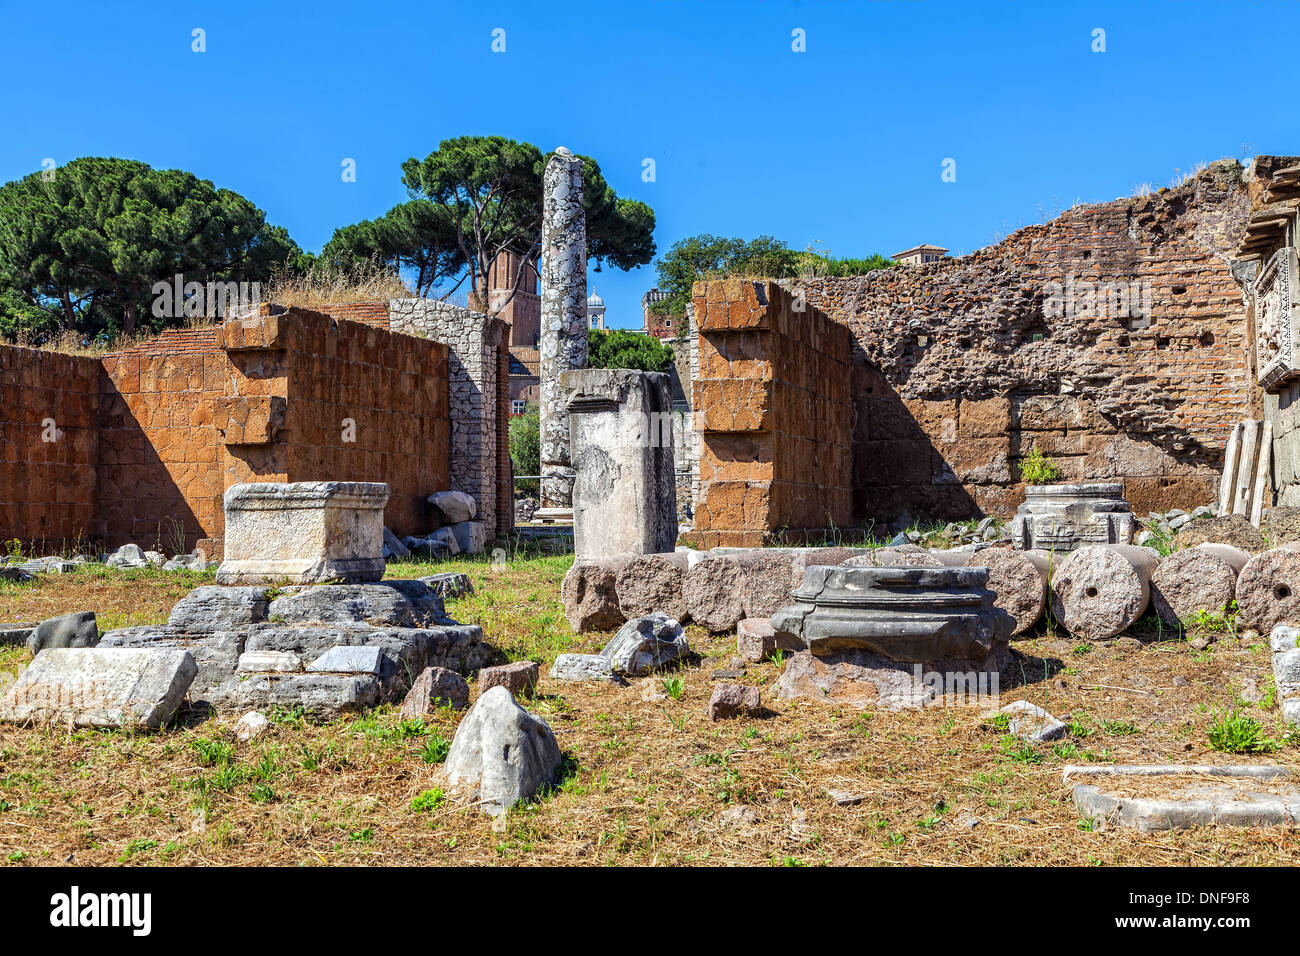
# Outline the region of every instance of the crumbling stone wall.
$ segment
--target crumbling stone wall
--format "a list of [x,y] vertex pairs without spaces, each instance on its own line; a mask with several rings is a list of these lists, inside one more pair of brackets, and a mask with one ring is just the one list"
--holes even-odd
[[56,546],[66,542],[69,547],[94,535],[94,517],[98,496],[95,473],[99,437],[96,427],[100,367],[96,359],[7,346],[0,346],[0,537],[42,540]]
[[[274,353],[282,351],[287,398],[283,425],[275,440],[284,445],[288,481],[366,480],[387,482],[390,493],[384,516],[386,525],[400,536],[425,532],[429,527],[426,496],[449,487],[448,353],[445,346],[354,322],[336,322],[320,313],[305,313],[271,325],[276,316],[263,317],[267,342],[253,345],[254,352],[264,354],[268,365],[279,360]],[[224,326],[228,351],[234,322]],[[250,345],[245,331],[243,349]]]
[[1059,463],[1065,481],[1121,481],[1136,512],[1207,503],[1215,497],[1224,442],[1233,423],[1249,415],[1252,385],[1247,362],[1248,327],[1229,263],[1245,227],[1249,202],[1239,163],[1223,160],[1177,188],[1103,204],[1077,206],[1047,224],[1032,226],[971,255],[845,279],[819,279],[789,283],[814,307],[847,326],[853,335],[853,499],[856,522],[895,527],[917,520],[961,518],[986,513],[1009,516],[1023,497],[1019,463],[1034,445]]
[[490,535],[514,526],[508,444],[509,388],[508,342],[509,326],[504,321],[442,301],[412,298],[392,300],[389,304],[389,326],[393,331],[441,342],[449,347],[448,375],[451,423],[450,488],[472,495],[478,504],[477,519],[487,524]]
[[852,407],[849,394],[851,341],[848,329],[812,308],[798,309],[794,296],[774,283],[731,280],[696,283],[693,306],[698,333],[698,370],[693,403],[699,440],[699,489],[692,540],[701,547],[759,545],[777,538],[849,525],[851,518],[850,484]]
[[450,487],[474,496],[479,509],[476,519],[485,522],[489,536],[513,529],[513,488],[508,438],[511,397],[509,341],[512,329],[506,320],[435,299],[403,298],[382,301],[323,305],[319,310],[335,319],[343,318],[441,343],[449,347]]

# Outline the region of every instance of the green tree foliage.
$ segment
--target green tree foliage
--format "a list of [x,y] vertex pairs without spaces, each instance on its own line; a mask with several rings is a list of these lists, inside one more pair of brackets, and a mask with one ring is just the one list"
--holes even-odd
[[[153,284],[181,274],[187,281],[212,282],[262,281],[275,265],[301,257],[301,251],[283,229],[267,224],[264,213],[245,198],[183,170],[156,170],[141,162],[111,158],[84,157],[72,161],[48,177],[38,172],[0,187],[0,286],[8,303],[14,297],[39,313],[4,310],[4,321],[39,333],[43,321],[88,335],[119,330],[132,334],[140,317],[149,315]],[[159,326],[175,322],[165,319],[153,323]]]
[[[523,414],[512,417],[509,421],[509,451],[514,475],[540,475],[540,410],[538,405],[530,403]],[[525,493],[536,494],[539,490],[537,481],[519,482],[516,487]]]
[[[497,136],[466,136],[442,141],[437,149],[422,160],[411,158],[402,164],[403,182],[413,198],[381,218],[338,229],[323,253],[334,261],[355,257],[374,258],[418,271],[416,283],[422,295],[450,283],[449,295],[468,281],[470,297],[482,303],[492,264],[501,253],[510,252],[520,256],[520,267],[512,279],[509,295],[489,304],[498,313],[522,285],[526,264],[536,265],[540,249],[542,206],[542,176],[548,156],[532,145]],[[583,156],[588,255],[599,271],[604,263],[625,271],[650,262],[654,256],[654,213],[645,203],[618,197],[605,180],[595,159]]]
[[440,283],[462,271],[464,264],[450,210],[425,199],[416,199],[395,207],[383,216],[340,228],[325,246],[319,258],[325,267],[345,270],[363,263],[382,263],[398,271],[408,270],[418,295],[427,296]]
[[591,329],[588,333],[589,366],[594,368],[627,369],[656,372],[666,372],[673,363],[675,353],[655,336],[623,330],[607,330]]
[[813,250],[796,251],[770,236],[761,236],[752,240],[718,237],[708,233],[679,240],[656,263],[658,287],[669,295],[655,306],[655,311],[664,315],[682,315],[690,302],[692,286],[696,281],[732,275],[780,279],[802,277],[859,275],[869,271],[894,265],[893,261],[877,254],[864,259],[852,258],[839,259]]

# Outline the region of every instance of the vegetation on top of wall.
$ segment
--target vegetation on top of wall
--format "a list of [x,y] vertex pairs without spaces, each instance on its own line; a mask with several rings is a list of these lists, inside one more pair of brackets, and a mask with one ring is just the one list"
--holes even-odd
[[1061,476],[1061,471],[1058,465],[1051,459],[1042,453],[1035,443],[1028,455],[1021,462],[1020,467],[1022,480],[1028,484],[1035,485],[1051,484],[1059,480]]
[[698,280],[734,276],[780,279],[853,276],[894,265],[892,260],[877,254],[866,258],[836,258],[827,250],[816,250],[811,246],[802,251],[793,250],[785,243],[767,235],[749,240],[702,234],[679,240],[656,263],[659,289],[669,295],[652,307],[657,314],[681,316],[691,300],[692,285]]
[[673,350],[661,342],[656,336],[619,329],[609,330],[590,329],[588,334],[589,368],[630,369],[653,372],[665,372],[672,366],[674,359]]
[[377,259],[334,263],[319,258],[302,268],[275,267],[261,291],[261,301],[292,307],[315,309],[328,305],[381,301],[412,296],[412,292],[393,269]]
[[275,264],[300,261],[303,254],[284,229],[267,223],[264,212],[244,197],[180,169],[159,170],[131,159],[83,157],[0,186],[0,332],[12,339],[23,333],[40,340],[72,330],[87,340],[183,324],[183,306],[174,306],[171,315],[153,316],[154,283],[172,283],[178,273],[188,282],[256,282],[266,279]]

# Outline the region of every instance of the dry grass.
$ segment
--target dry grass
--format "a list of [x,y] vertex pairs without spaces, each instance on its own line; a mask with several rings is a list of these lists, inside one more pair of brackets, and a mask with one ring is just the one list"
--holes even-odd
[[396,274],[379,262],[371,262],[348,268],[328,269],[316,263],[306,274],[295,274],[283,269],[277,270],[261,288],[261,300],[291,307],[315,309],[325,305],[380,301],[389,299],[410,297],[412,293]]
[[[124,350],[153,338],[157,335],[151,328],[128,335],[118,332],[110,339],[96,339],[88,341],[81,334],[69,329],[44,339],[33,336],[25,330],[21,331],[8,343],[17,347],[77,356],[97,357]],[[190,325],[209,325],[211,321],[206,319],[199,322],[191,320]]]
[[[1044,633],[1016,645],[1015,687],[1002,686],[1002,699],[1028,698],[1073,721],[1073,737],[1055,745],[1028,746],[1002,734],[974,708],[891,713],[775,699],[769,690],[779,673],[777,664],[750,665],[743,680],[763,687],[770,717],[711,723],[705,712],[714,669],[729,665],[735,640],[689,628],[689,638],[702,659],[672,675],[682,681],[680,700],[661,695],[660,677],[625,687],[544,681],[530,708],[552,724],[569,763],[555,790],[499,821],[430,797],[415,811],[411,801],[440,787],[436,759],[461,715],[443,711],[422,722],[400,722],[393,707],[319,726],[279,713],[270,733],[245,746],[234,743],[230,728],[238,715],[194,716],[159,734],[0,728],[0,863],[27,864],[721,864],[725,865],[896,864],[925,865],[1300,864],[1294,830],[1216,828],[1148,835],[1117,829],[1096,832],[1081,821],[1060,778],[1063,765],[1114,762],[1282,763],[1300,769],[1294,746],[1263,756],[1223,755],[1208,748],[1206,727],[1252,683],[1262,692],[1270,685],[1268,648],[1226,641],[1198,654],[1184,641],[1081,643]],[[539,558],[496,567],[484,562],[394,567],[396,577],[455,567],[469,572],[479,591],[450,607],[458,619],[482,624],[489,639],[511,658],[532,657],[547,664],[561,651],[595,651],[608,635],[571,635],[558,604],[558,584],[570,558]],[[168,583],[146,572],[133,579],[82,572],[0,591],[0,607],[15,619],[93,606],[133,621],[160,620],[190,582]],[[1282,734],[1276,709],[1251,706],[1272,736]],[[828,797],[828,787],[859,793],[861,803],[843,808]],[[24,653],[0,652],[0,670],[16,668]]]

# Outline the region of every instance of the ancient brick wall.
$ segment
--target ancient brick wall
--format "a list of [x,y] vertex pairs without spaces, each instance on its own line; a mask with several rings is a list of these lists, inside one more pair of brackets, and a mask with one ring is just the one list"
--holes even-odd
[[129,542],[172,553],[183,533],[187,549],[201,542],[211,550],[223,534],[222,494],[229,480],[222,470],[219,417],[230,388],[226,357],[217,343],[215,329],[171,332],[102,359],[98,407],[99,451],[98,474],[99,498],[94,534],[110,546]]
[[97,493],[95,467],[98,451],[98,433],[95,426],[99,384],[99,362],[95,359],[0,345],[0,539],[40,540],[52,548],[72,548],[93,536]]
[[389,325],[389,303],[385,299],[367,302],[332,304],[322,306],[315,310],[329,315],[336,320],[346,320],[387,329]]
[[1223,160],[1181,186],[1140,197],[1075,207],[1051,222],[1022,229],[995,246],[933,264],[880,270],[860,277],[792,282],[812,306],[846,325],[853,334],[853,503],[856,523],[895,527],[917,520],[953,519],[988,513],[1009,516],[1023,498],[1019,464],[1035,445],[1058,462],[1065,480],[1119,480],[1137,512],[1203,504],[1214,500],[1225,439],[1232,424],[1250,414],[1252,385],[1247,362],[1248,330],[1240,293],[1228,263],[1244,229],[1249,202],[1238,163]]
[[[441,344],[303,310],[261,306],[257,312],[213,328],[173,331],[98,360],[0,346],[0,394],[5,400],[0,468],[0,534],[50,543],[93,538],[110,547],[129,542],[170,552],[200,544],[218,554],[224,530],[222,495],[231,484],[248,481],[371,480],[391,485],[385,521],[399,535],[428,531],[427,494],[448,488],[447,348]],[[55,442],[41,442],[41,422],[52,418],[60,435]]]
[[811,307],[800,310],[792,295],[774,283],[731,280],[695,284],[693,305],[698,337],[698,372],[693,399],[699,443],[699,487],[692,540],[701,546],[762,544],[781,537],[798,538],[805,532],[847,526],[851,521],[850,495],[852,408],[849,395],[851,340],[847,329]]
[[287,445],[289,481],[346,480],[380,480],[389,483],[390,495],[384,521],[399,536],[428,531],[427,495],[449,488],[448,356],[445,345],[350,322],[332,323],[327,315],[307,315],[291,326],[285,343],[289,400],[281,440]]

